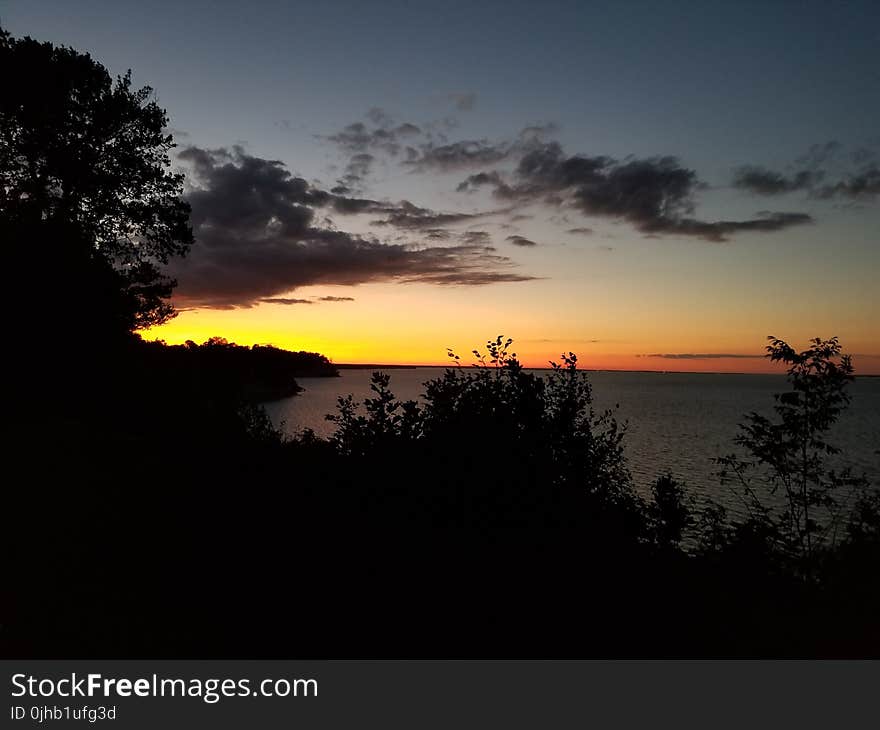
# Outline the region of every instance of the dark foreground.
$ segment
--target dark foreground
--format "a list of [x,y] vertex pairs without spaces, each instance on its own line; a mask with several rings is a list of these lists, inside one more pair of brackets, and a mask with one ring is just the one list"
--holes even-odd
[[18,420],[13,460],[25,469],[8,481],[4,532],[0,651],[6,657],[289,657],[523,657],[744,656],[862,657],[880,655],[877,525],[869,513],[830,552],[815,554],[808,570],[790,561],[775,538],[756,524],[733,526],[688,511],[678,485],[658,483],[653,505],[635,498],[621,461],[623,444],[609,415],[592,413],[572,371],[560,368],[555,390],[506,363],[507,370],[452,371],[429,387],[428,409],[396,403],[379,380],[365,417],[341,408],[336,439],[282,442],[259,412],[246,406],[233,390],[129,351],[75,373],[79,387],[53,392],[70,393],[65,422],[48,431],[32,407]]

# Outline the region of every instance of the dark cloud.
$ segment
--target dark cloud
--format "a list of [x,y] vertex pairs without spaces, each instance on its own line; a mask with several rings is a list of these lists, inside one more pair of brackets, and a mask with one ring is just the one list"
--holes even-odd
[[559,130],[559,125],[553,122],[530,125],[523,128],[518,135],[519,142],[528,144],[535,141],[539,141],[556,134]]
[[577,227],[566,230],[566,232],[570,234],[577,235],[591,235],[595,232],[593,229],[586,227]]
[[785,174],[754,166],[741,167],[735,171],[733,186],[760,195],[775,195],[805,190],[811,198],[830,199],[868,200],[880,195],[880,168],[876,151],[866,147],[855,149],[848,157],[844,156],[842,145],[834,140],[823,144],[813,145],[807,153],[797,158],[790,173]]
[[388,224],[394,216],[410,216],[419,222],[413,228],[429,227],[426,221],[460,219],[458,214],[438,214],[405,201],[398,206],[369,200],[346,198],[315,188],[303,179],[292,176],[282,162],[250,156],[239,147],[209,150],[189,146],[178,157],[190,166],[193,186],[187,196],[192,208],[192,220],[196,241],[187,258],[173,261],[170,273],[180,281],[174,298],[183,307],[220,307],[249,306],[266,299],[282,300],[287,292],[311,284],[353,285],[373,281],[402,281],[454,285],[473,285],[527,280],[535,278],[516,272],[512,261],[482,245],[422,246],[401,243],[387,244],[376,239],[318,226],[315,220],[315,208],[330,208],[343,212],[381,212],[388,215]]
[[347,169],[350,172],[359,176],[365,175],[369,170],[369,168],[375,159],[374,156],[368,153],[358,153],[350,158]]
[[418,126],[410,123],[394,124],[392,119],[383,109],[373,108],[365,115],[374,124],[371,128],[362,122],[356,122],[348,125],[339,132],[324,137],[349,155],[344,174],[334,190],[344,194],[361,189],[365,180],[369,175],[376,159],[373,153],[381,152],[391,156],[398,155],[406,139],[418,136],[423,132]]
[[[497,283],[531,281],[540,277],[524,276],[511,273],[487,271],[481,271],[475,266],[470,272],[461,269],[447,273],[437,272],[430,275],[409,279],[403,279],[407,281],[425,281],[432,284],[462,286],[477,286]],[[481,247],[475,247],[476,252],[482,259],[488,250]],[[509,261],[506,257],[496,256],[499,261]]]
[[814,220],[809,214],[794,212],[773,212],[760,214],[756,218],[742,221],[724,221],[708,222],[687,218],[674,221],[661,221],[643,226],[641,230],[650,233],[687,235],[702,238],[709,241],[720,242],[727,240],[728,236],[743,232],[775,232],[799,225],[810,224]]
[[759,167],[747,167],[740,168],[736,171],[733,183],[734,187],[765,195],[776,195],[801,190],[808,190],[815,184],[817,177],[821,177],[821,173],[807,170],[803,170],[791,176],[787,176]]
[[360,152],[351,156],[347,162],[343,176],[337,181],[337,185],[330,192],[343,195],[349,195],[354,192],[361,190],[365,180],[370,174],[375,158],[371,153]]
[[446,229],[438,228],[431,228],[422,230],[422,235],[428,239],[437,240],[447,240],[452,237],[452,233]]
[[497,187],[504,185],[503,181],[500,175],[496,170],[492,172],[483,172],[471,175],[459,184],[456,188],[456,192],[471,192],[483,186],[489,185],[493,185]]
[[323,296],[316,299],[303,299],[283,297],[274,297],[262,298],[257,301],[264,303],[284,305],[293,305],[302,304],[311,305],[320,302],[343,302],[356,301],[351,297]]
[[387,214],[386,218],[373,221],[374,225],[385,226],[392,226],[403,229],[416,230],[420,229],[436,231],[436,229],[446,226],[469,221],[488,216],[505,211],[488,211],[480,213],[447,213],[437,212],[417,206],[407,201],[403,201],[396,206],[389,206],[383,209]]
[[852,163],[858,166],[865,165],[873,165],[880,161],[880,151],[866,147],[859,147],[852,151],[851,156]]
[[520,235],[511,235],[506,237],[506,240],[514,245],[524,247],[530,247],[538,245],[533,241]]
[[383,126],[370,128],[362,122],[356,122],[346,126],[338,133],[324,137],[345,151],[353,154],[366,152],[370,150],[380,150],[395,156],[400,150],[402,138],[418,135],[421,131],[419,127],[410,123],[406,123],[395,126]]
[[335,134],[328,135],[323,138],[334,143],[344,151],[354,154],[371,150],[380,150],[396,155],[400,150],[400,146],[404,138],[418,136],[422,131],[418,126],[409,122],[395,125],[390,116],[380,109],[371,109],[367,114],[367,118],[374,124],[369,127],[362,122],[353,122]]
[[375,125],[379,127],[389,127],[392,123],[392,119],[386,111],[378,107],[374,107],[369,109],[365,116]]
[[505,143],[491,143],[486,140],[466,140],[437,146],[430,144],[422,145],[420,155],[414,159],[406,160],[402,164],[412,167],[416,171],[421,172],[432,170],[444,172],[497,163],[505,159],[510,153],[510,146]]
[[811,221],[810,216],[800,213],[774,213],[751,220],[709,222],[693,218],[694,196],[701,185],[695,171],[682,167],[674,157],[660,157],[619,161],[606,156],[566,156],[557,142],[547,142],[537,146],[522,157],[513,173],[511,183],[506,183],[486,172],[483,178],[473,175],[467,181],[470,190],[483,184],[492,185],[495,198],[522,203],[542,202],[549,205],[575,208],[585,215],[606,217],[629,222],[642,233],[659,235],[670,234],[693,236],[713,241],[723,241],[730,234],[746,231],[774,231]]
[[811,197],[822,199],[845,198],[854,200],[861,199],[870,199],[880,194],[880,167],[872,166],[854,174],[850,174],[832,183],[818,184],[826,176],[821,172],[802,171],[787,177],[779,173],[756,168],[751,168],[746,171],[741,170],[734,180],[734,186],[756,194],[773,195],[803,190],[808,191]]
[[462,111],[469,111],[473,109],[476,101],[476,94],[472,93],[454,93],[449,94],[449,98],[453,103],[456,109]]
[[419,135],[421,133],[421,129],[417,125],[410,123],[403,123],[394,128],[393,133],[398,137]]
[[481,245],[489,245],[491,242],[491,235],[486,231],[468,231],[460,234],[460,239],[464,244]]
[[822,186],[814,191],[815,196],[824,199],[842,197],[855,200],[862,199],[870,199],[880,195],[880,166],[872,165],[855,174],[849,176],[835,183]]
[[[210,178],[214,198],[220,190],[228,198],[229,208],[225,213],[218,211],[228,224],[239,218],[258,197],[263,205],[270,205],[275,198],[281,197],[300,206],[282,213],[287,217],[304,216],[311,223],[314,207],[326,207],[342,214],[351,215],[368,213],[386,215],[386,219],[375,221],[377,225],[395,226],[405,229],[439,228],[443,226],[493,214],[498,211],[471,214],[438,212],[418,206],[408,201],[393,203],[325,191],[310,185],[305,179],[291,176],[281,161],[258,158],[247,155],[240,146],[209,150],[189,146],[178,155],[180,159],[190,163],[197,178]],[[192,218],[194,225],[199,225],[202,191],[195,190],[189,196],[193,211]],[[279,219],[272,222],[275,227],[283,222]],[[334,191],[346,189],[336,185]]]
[[727,353],[667,353],[663,354],[657,353],[655,354],[647,354],[639,357],[658,358],[677,360],[694,360],[717,359],[764,359],[764,355],[733,354]]
[[806,153],[795,160],[795,166],[810,170],[816,170],[824,166],[838,158],[843,146],[837,141],[834,140],[826,142],[812,145]]
[[[556,124],[526,126],[512,141],[491,142],[485,139],[475,140],[463,140],[439,145],[432,141],[421,145],[418,156],[407,159],[402,164],[410,167],[416,172],[426,172],[431,171],[448,172],[495,164],[510,159],[518,158],[546,144],[545,138],[557,130]],[[490,179],[467,180],[458,186],[458,191],[466,191],[488,183],[496,185],[501,184],[498,173],[482,173]]]
[[[398,209],[394,204],[363,198],[351,197],[347,195],[341,195],[337,194],[330,197],[326,204],[331,206],[337,212],[348,215],[352,215],[362,213],[381,213]],[[338,186],[332,190],[340,190]]]
[[[536,124],[524,128],[511,140],[495,142],[484,139],[449,141],[448,134],[458,123],[450,118],[418,125],[407,122],[398,124],[383,109],[373,108],[366,115],[368,123],[358,121],[348,125],[339,132],[321,137],[337,146],[348,158],[344,176],[338,181],[337,188],[340,194],[347,194],[359,189],[376,159],[359,160],[354,156],[383,154],[398,159],[399,163],[414,172],[446,172],[496,164],[508,159],[517,158],[543,144],[546,138],[557,131],[556,124]],[[450,98],[462,109],[472,107],[475,98],[474,94],[450,94]],[[478,181],[478,185],[489,181]],[[463,183],[462,190],[468,188]]]

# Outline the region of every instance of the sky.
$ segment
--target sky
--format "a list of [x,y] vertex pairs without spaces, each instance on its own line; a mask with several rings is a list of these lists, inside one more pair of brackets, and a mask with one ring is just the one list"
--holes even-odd
[[772,369],[762,355],[768,334],[805,347],[811,338],[837,336],[861,373],[880,374],[880,53],[880,4],[860,2],[360,2],[0,0],[0,21],[11,32],[87,51],[116,75],[132,68],[134,84],[152,86],[176,141],[173,165],[185,173],[196,243],[186,259],[171,262],[178,317],[144,335],[173,343],[219,336],[243,344],[260,343],[323,352],[336,362],[442,364],[450,347],[467,359],[473,348],[504,333],[525,365],[540,366],[572,350],[587,368],[758,372]]

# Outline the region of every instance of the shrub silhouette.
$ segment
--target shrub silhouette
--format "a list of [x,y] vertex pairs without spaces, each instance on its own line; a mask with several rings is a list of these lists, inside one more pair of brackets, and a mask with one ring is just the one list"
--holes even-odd
[[[866,495],[837,545],[817,551],[812,581],[805,582],[800,561],[792,561],[774,523],[755,519],[731,525],[719,506],[693,514],[686,490],[667,474],[656,481],[649,502],[637,495],[624,460],[625,431],[612,413],[595,410],[588,378],[571,353],[542,375],[524,371],[505,339],[494,338],[476,357],[475,368],[454,364],[427,384],[420,402],[399,402],[387,374],[373,374],[373,391],[363,407],[342,398],[333,437],[284,439],[256,407],[244,405],[226,372],[248,372],[249,358],[267,354],[216,340],[172,348],[143,342],[133,349],[126,376],[155,386],[123,401],[105,386],[105,404],[90,420],[84,415],[50,446],[53,458],[32,460],[31,479],[44,488],[11,492],[12,514],[40,514],[38,538],[27,521],[15,522],[2,538],[11,599],[1,602],[0,648],[7,655],[40,656],[94,652],[107,656],[569,656],[863,656],[876,654],[878,519],[876,499]],[[70,475],[87,475],[88,488],[71,488]],[[52,609],[58,596],[70,597],[63,612]],[[91,570],[69,571],[70,560]]]
[[[723,468],[722,477],[733,478],[740,489],[750,519],[744,527],[752,536],[769,542],[768,548],[780,559],[792,562],[798,572],[808,580],[814,578],[818,554],[824,549],[833,548],[843,536],[849,509],[869,484],[864,476],[855,474],[850,467],[836,468],[831,460],[840,455],[840,449],[828,442],[828,432],[851,399],[846,388],[853,379],[853,369],[850,356],[843,354],[837,338],[812,340],[809,349],[798,352],[782,340],[771,336],[766,355],[772,361],[786,364],[790,391],[775,395],[775,420],[756,413],[749,413],[735,442],[747,452],[747,458],[731,455],[718,459]],[[768,503],[767,495],[782,493],[784,508],[780,511]]]
[[425,382],[424,403],[398,401],[392,394],[388,374],[374,373],[371,387],[375,395],[365,401],[362,414],[350,397],[339,399],[338,413],[327,417],[338,426],[331,440],[339,455],[366,460],[392,458],[399,464],[448,464],[441,471],[418,472],[419,488],[430,497],[431,510],[452,524],[476,523],[510,527],[561,525],[573,528],[587,520],[604,526],[603,533],[647,539],[649,533],[642,504],[634,490],[623,453],[624,432],[611,413],[594,411],[591,387],[574,354],[562,355],[562,364],[554,363],[546,378],[525,371],[509,348],[513,341],[500,336],[488,342],[484,353],[474,349],[476,363],[468,369],[450,352],[457,366],[446,369],[441,377]]
[[[693,519],[685,490],[669,473],[659,477],[652,486],[653,503],[649,505],[648,509],[655,533],[655,538],[658,544],[667,547],[677,547],[684,537],[686,532],[693,524]],[[712,535],[712,531],[708,529],[708,536]],[[710,538],[710,544],[714,543]]]

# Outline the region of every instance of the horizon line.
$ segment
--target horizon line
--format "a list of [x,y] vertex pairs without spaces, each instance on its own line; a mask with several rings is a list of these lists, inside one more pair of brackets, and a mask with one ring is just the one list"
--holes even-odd
[[[786,372],[754,371],[683,370],[659,370],[639,369],[578,367],[578,371],[587,372],[640,373],[663,374],[730,375],[774,375],[785,376]],[[333,366],[339,369],[361,370],[374,369],[380,370],[384,368],[391,369],[417,369],[421,368],[462,369],[474,369],[481,366],[474,364],[457,366],[448,364],[404,364],[380,363],[337,363],[328,358]],[[545,366],[537,367],[523,366],[523,370],[553,371],[552,367]],[[880,373],[855,373],[854,377],[880,377]],[[492,368],[492,364],[484,367]]]

